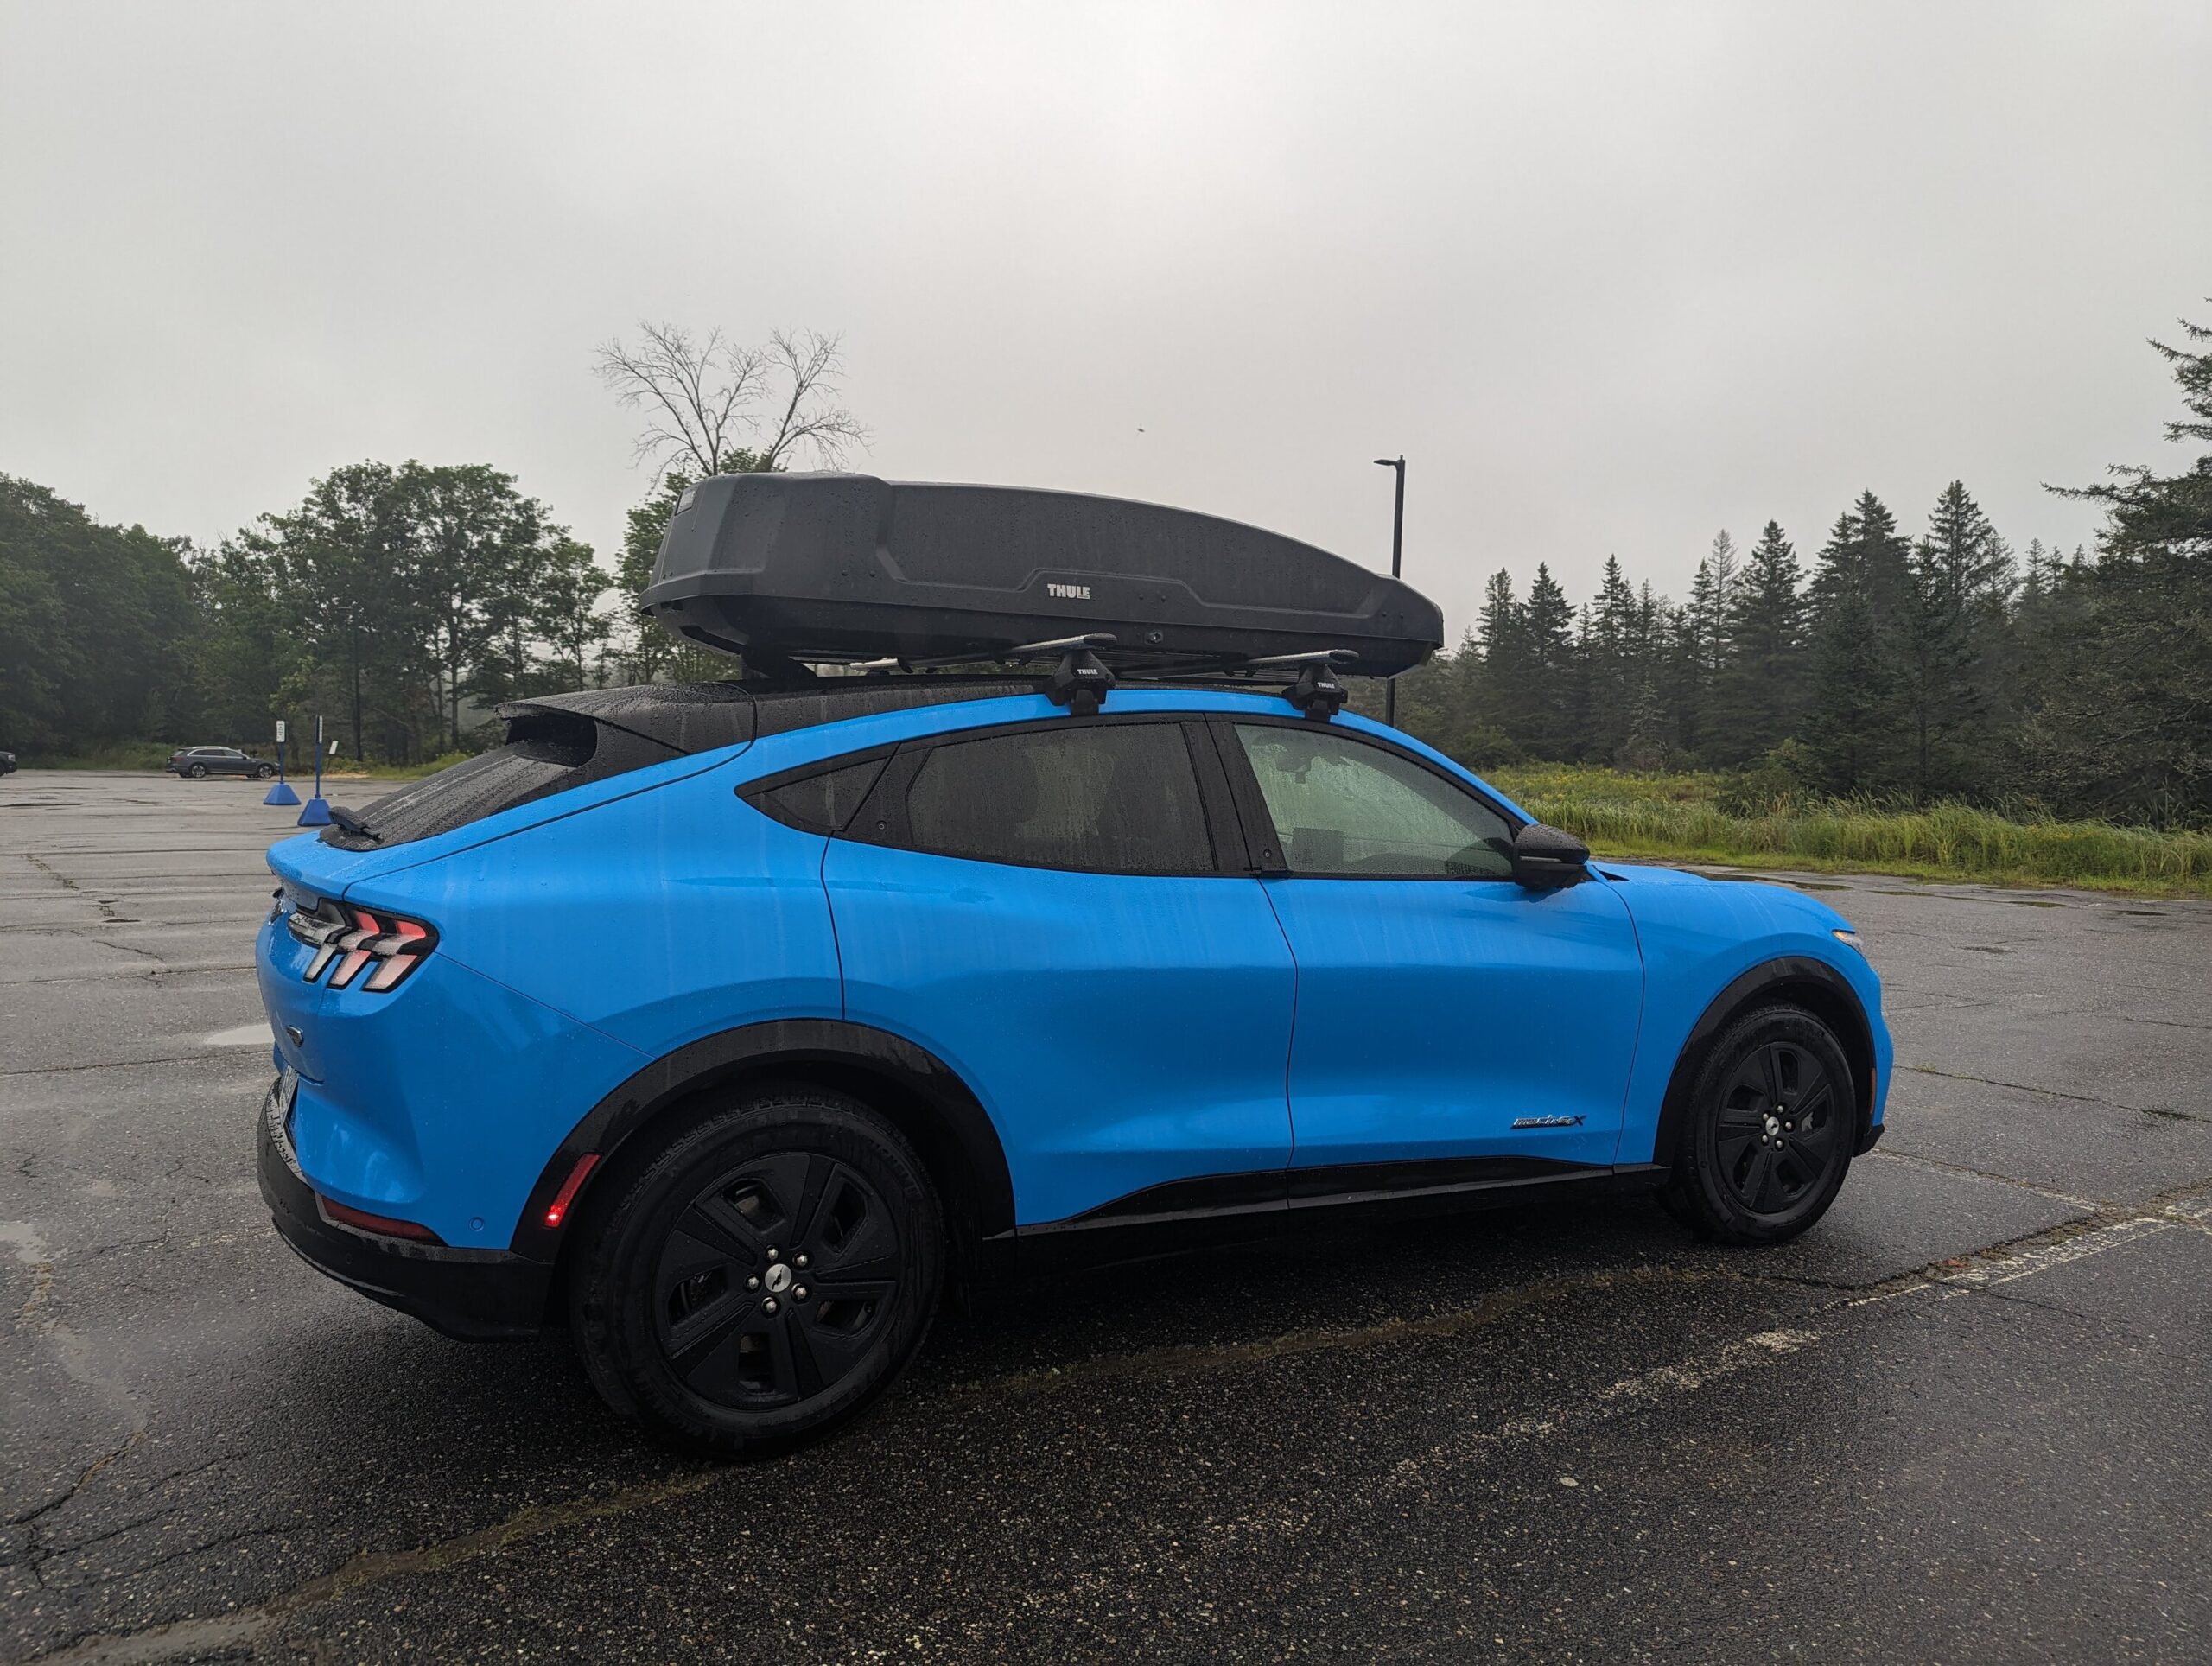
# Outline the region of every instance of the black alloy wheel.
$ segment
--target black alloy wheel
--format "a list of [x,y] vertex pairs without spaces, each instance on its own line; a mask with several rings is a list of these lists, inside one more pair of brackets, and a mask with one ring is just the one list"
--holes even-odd
[[271,779],[276,773],[274,766],[267,764],[262,764],[255,766],[252,772],[254,779],[263,780]]
[[688,1388],[711,1403],[741,1408],[785,1408],[822,1394],[849,1377],[893,1310],[902,1269],[899,1235],[889,1208],[860,1170],[819,1152],[791,1151],[757,1159],[718,1175],[697,1192],[664,1240],[653,1284],[657,1341],[667,1366]]
[[1696,1075],[1666,1198],[1676,1216],[1704,1236],[1739,1243],[1778,1243],[1808,1229],[1826,1211],[1842,1185],[1855,1144],[1859,1111],[1851,1070],[1831,1030],[1815,1014],[1794,1006],[1774,1006],[1756,1010],[1732,1023],[1709,1050]]
[[945,1261],[941,1211],[923,1166],[899,1132],[856,1101],[797,1086],[750,1097],[704,1117],[653,1154],[628,1160],[589,1208],[572,1253],[571,1326],[594,1384],[613,1408],[673,1442],[726,1456],[761,1456],[818,1434],[855,1414],[881,1392],[918,1349],[938,1302]]
[[187,773],[192,779],[205,779],[208,773],[207,766],[203,764],[195,762],[188,766]]
[[1825,1067],[1811,1052],[1793,1041],[1776,1040],[1741,1054],[1715,1118],[1716,1154],[1720,1173],[1738,1203],[1752,1214],[1780,1213],[1827,1179],[1840,1138],[1838,1110],[1843,1100]]

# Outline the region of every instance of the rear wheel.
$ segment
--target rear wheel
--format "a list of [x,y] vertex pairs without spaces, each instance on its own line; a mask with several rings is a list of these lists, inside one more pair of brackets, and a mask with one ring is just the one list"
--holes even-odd
[[195,763],[188,766],[187,773],[192,779],[205,779],[209,772],[204,764]]
[[1671,1211],[1700,1235],[1733,1243],[1775,1243],[1794,1237],[1813,1225],[1834,1202],[1849,1167],[1858,1122],[1851,1069],[1833,1033],[1812,1013],[1789,1005],[1758,1009],[1733,1021],[1710,1049],[1696,1073],[1666,1196]]
[[625,1177],[587,1219],[571,1292],[571,1330],[594,1386],[617,1411],[677,1444],[733,1458],[764,1455],[823,1434],[873,1402],[918,1351],[938,1302],[945,1260],[941,1210],[923,1167],[899,1133],[858,1103],[835,1094],[797,1088],[750,1097],[709,1116]]

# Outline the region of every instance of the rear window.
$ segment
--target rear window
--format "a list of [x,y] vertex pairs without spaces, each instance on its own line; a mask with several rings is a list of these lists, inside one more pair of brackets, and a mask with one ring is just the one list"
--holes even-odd
[[570,712],[533,712],[511,720],[509,743],[402,788],[355,812],[370,836],[354,835],[334,824],[323,829],[322,842],[349,849],[369,850],[431,837],[573,787],[683,755],[678,749]]

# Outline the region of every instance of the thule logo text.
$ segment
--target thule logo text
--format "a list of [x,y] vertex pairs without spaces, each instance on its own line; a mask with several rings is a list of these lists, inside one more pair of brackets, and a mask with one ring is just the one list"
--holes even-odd
[[1056,598],[1088,601],[1092,597],[1090,586],[1047,582],[1048,595]]

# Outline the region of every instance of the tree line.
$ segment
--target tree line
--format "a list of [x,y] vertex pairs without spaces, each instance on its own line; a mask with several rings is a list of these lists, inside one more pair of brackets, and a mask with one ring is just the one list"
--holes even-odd
[[[2094,552],[2008,546],[1961,482],[1946,486],[1914,532],[1871,490],[1845,508],[1809,555],[1771,520],[1746,551],[1721,532],[1678,604],[1608,560],[1595,596],[1577,607],[1543,563],[1523,592],[1504,569],[1489,579],[1478,618],[1458,648],[1400,679],[1405,726],[1478,767],[1518,759],[1733,771],[1749,803],[1824,795],[1919,803],[1950,798],[2164,824],[2212,821],[2212,329],[2184,323],[2182,345],[2152,343],[2171,366],[2190,414],[2166,437],[2208,449],[2176,474],[2127,467],[2073,494],[2107,509]],[[315,480],[303,499],[211,549],[99,522],[45,487],[0,474],[0,744],[27,751],[84,751],[128,740],[267,741],[275,717],[327,714],[353,757],[404,762],[466,747],[497,701],[591,684],[727,675],[728,662],[684,645],[636,611],[662,532],[685,484],[707,473],[782,467],[803,450],[832,464],[866,433],[835,398],[840,362],[835,338],[779,334],[758,349],[653,325],[636,347],[608,342],[598,368],[617,396],[649,413],[638,449],[655,469],[610,571],[512,476],[485,465],[352,463]]]
[[276,717],[327,714],[352,756],[405,762],[462,747],[480,708],[513,696],[580,687],[604,669],[611,622],[599,606],[611,582],[584,545],[504,473],[483,465],[430,465],[348,464],[316,480],[296,508],[268,515],[213,550],[98,522],[47,487],[0,474],[0,735],[19,750],[83,752],[122,741],[225,741],[266,747]]
[[[1578,608],[1543,563],[1523,594],[1503,569],[1489,579],[1478,619],[1458,648],[1401,679],[1398,712],[1406,727],[1476,766],[1526,759],[1593,763],[1634,770],[1706,767],[1740,773],[1752,803],[1823,796],[1918,804],[1955,798],[2169,825],[2212,820],[2212,454],[2171,476],[2145,467],[2116,468],[2106,483],[2065,493],[2105,504],[2109,513],[2094,552],[2007,545],[1961,481],[1945,487],[1916,535],[1871,490],[1842,511],[1808,562],[1781,525],[1769,520],[1748,552],[1719,532],[1679,605],[1607,561],[1596,595]],[[2166,425],[2171,442],[2212,440],[2212,331],[2183,322],[2185,345],[2152,344],[2173,366],[2191,417]]]
[[613,340],[599,350],[597,370],[620,401],[647,412],[637,451],[654,474],[612,572],[512,475],[486,465],[354,462],[315,480],[297,506],[265,514],[214,548],[99,522],[46,486],[0,474],[0,746],[22,752],[85,754],[122,741],[270,743],[276,720],[326,715],[344,753],[362,761],[409,763],[474,747],[490,731],[491,709],[508,699],[618,683],[728,674],[729,663],[681,644],[634,607],[677,496],[691,478],[710,471],[780,468],[801,451],[830,463],[866,433],[834,397],[842,362],[836,337],[780,331],[759,347],[647,323],[636,346]]

